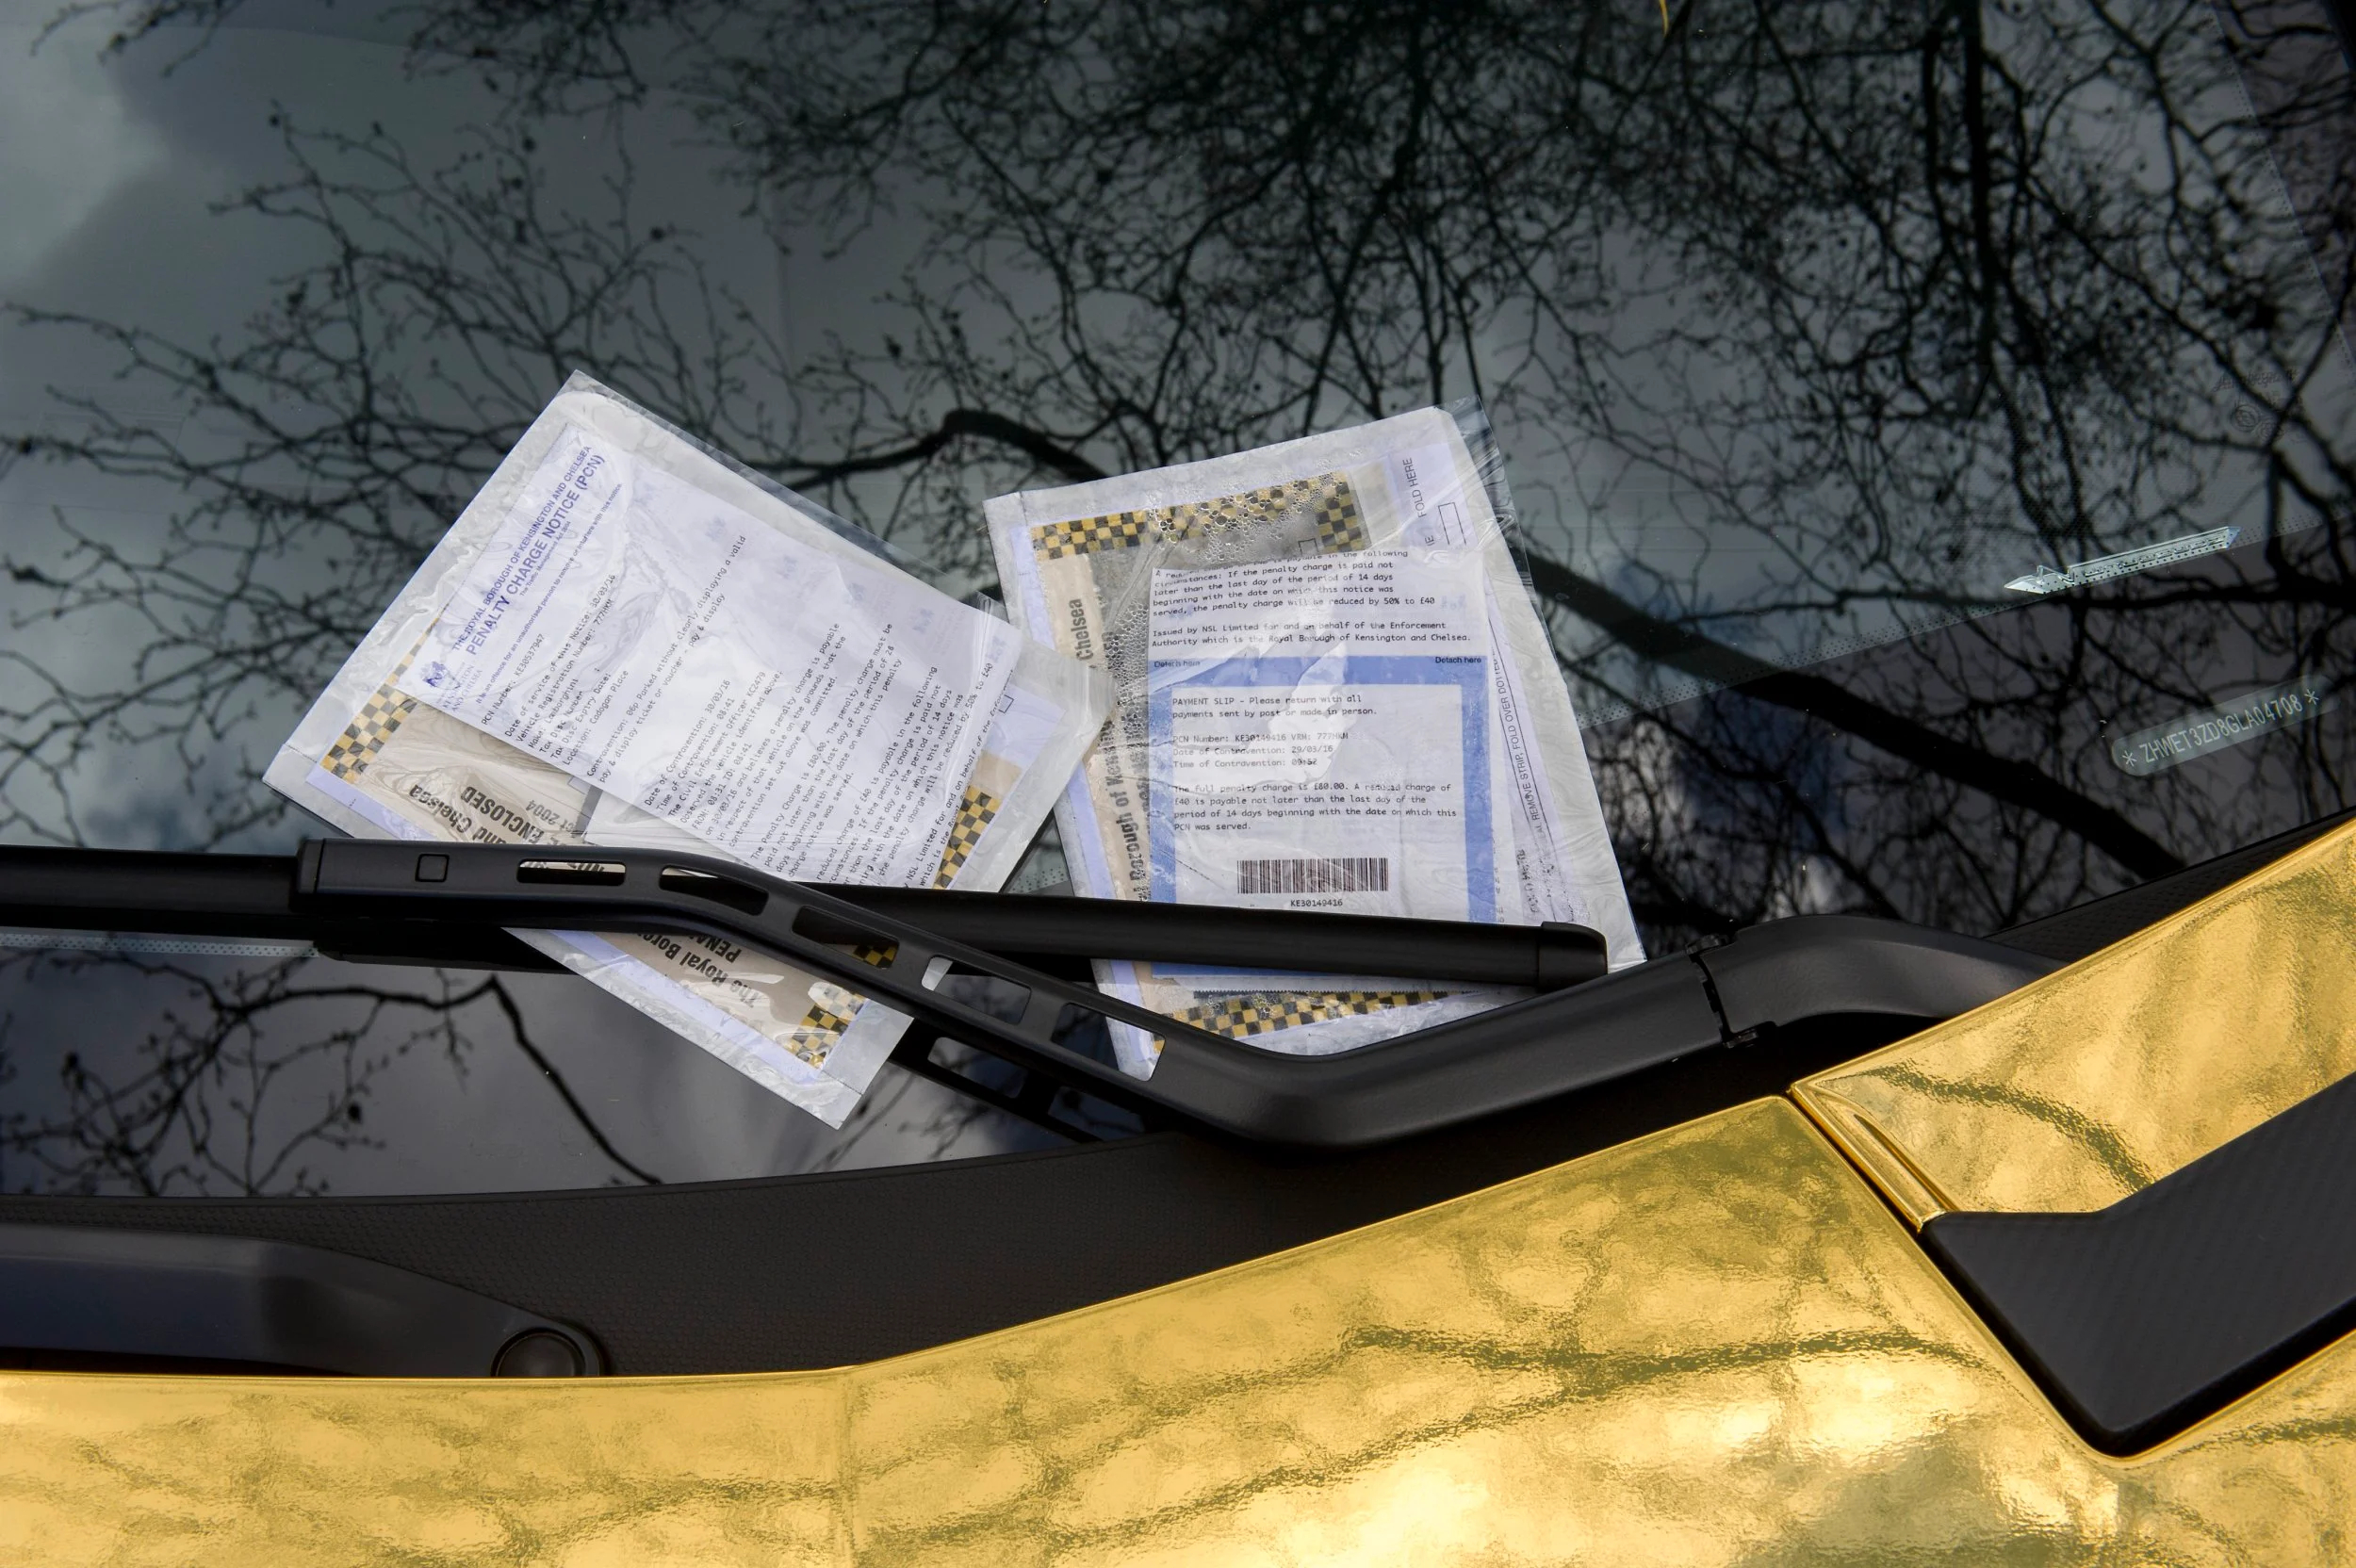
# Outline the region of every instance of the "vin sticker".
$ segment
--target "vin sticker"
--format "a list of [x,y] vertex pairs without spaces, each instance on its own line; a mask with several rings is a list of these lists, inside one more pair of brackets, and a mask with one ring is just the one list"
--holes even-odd
[[2335,695],[2326,683],[2307,677],[2249,693],[2231,702],[2187,714],[2173,722],[2140,730],[2113,742],[2113,761],[2127,774],[2140,776],[2152,775],[2274,731],[2305,724],[2334,705]]

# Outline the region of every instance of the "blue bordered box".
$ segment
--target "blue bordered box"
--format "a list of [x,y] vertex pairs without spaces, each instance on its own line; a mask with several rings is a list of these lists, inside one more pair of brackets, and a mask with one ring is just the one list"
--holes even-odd
[[1225,659],[1207,662],[1158,662],[1150,667],[1148,713],[1152,897],[1158,902],[1176,901],[1177,854],[1174,800],[1173,694],[1183,689],[1218,688],[1297,689],[1304,685],[1384,687],[1438,686],[1454,688],[1459,693],[1462,819],[1465,834],[1466,919],[1492,923],[1497,917],[1489,746],[1489,672],[1487,659],[1478,656],[1343,656]]

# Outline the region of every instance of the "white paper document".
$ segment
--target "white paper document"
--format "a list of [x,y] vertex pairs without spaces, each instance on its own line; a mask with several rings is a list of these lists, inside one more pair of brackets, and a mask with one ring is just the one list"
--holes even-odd
[[1481,563],[1471,551],[1418,551],[1298,559],[1153,575],[1149,693],[1152,895],[1155,900],[1479,921],[1497,919],[1498,872],[1508,851],[1491,705],[1491,664]]
[[423,702],[631,803],[753,865],[786,877],[886,885],[922,885],[937,866],[1019,645],[1012,628],[895,573],[803,548],[726,501],[626,455],[577,425],[564,430],[487,543],[428,638],[403,688]]
[[[274,788],[347,832],[429,841],[658,847],[684,854],[730,855],[789,874],[984,890],[1001,887],[1103,727],[1110,694],[1102,677],[922,583],[872,538],[726,460],[584,376],[574,375],[526,433],[290,734],[265,774]],[[906,1029],[905,1016],[780,958],[706,937],[524,930],[518,938],[831,1125],[842,1125]]]
[[[1643,960],[1576,717],[1546,626],[1516,569],[1488,477],[1498,459],[1479,422],[1435,407],[1225,457],[990,499],[987,508],[1002,580],[1019,626],[1111,678],[1113,716],[1056,809],[1074,888],[1091,896],[1591,924],[1604,934],[1614,968]],[[1271,1050],[1317,1053],[1351,1048],[1501,1004],[1509,991],[1448,987],[1409,976],[1306,976],[1120,958],[1098,964],[1098,984],[1122,998]],[[1340,603],[1368,583],[1393,581],[1378,597],[1423,597],[1450,552],[1476,562],[1478,588],[1420,631],[1333,618],[1396,606]],[[1113,1031],[1123,1070],[1150,1076],[1155,1045],[1139,1031]],[[1397,579],[1351,578],[1320,567],[1397,556]]]

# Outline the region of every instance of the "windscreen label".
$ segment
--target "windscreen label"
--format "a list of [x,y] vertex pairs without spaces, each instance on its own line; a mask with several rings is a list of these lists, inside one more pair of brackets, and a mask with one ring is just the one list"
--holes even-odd
[[2009,591],[2044,595],[2118,579],[2223,551],[2233,546],[2239,534],[2239,529],[2230,526],[2080,563],[2061,569],[2040,564],[2033,572],[2006,582]]
[[2118,766],[2133,776],[2149,776],[2277,730],[2302,725],[2334,705],[2334,694],[2325,683],[2308,677],[2247,694],[2233,702],[2185,715],[2172,723],[2137,731],[2113,742],[2112,756]]

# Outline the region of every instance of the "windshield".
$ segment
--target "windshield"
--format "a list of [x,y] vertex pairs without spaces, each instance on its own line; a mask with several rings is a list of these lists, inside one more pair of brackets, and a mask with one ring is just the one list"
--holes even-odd
[[[2000,931],[2348,807],[2352,368],[2342,330],[2356,216],[2349,73],[2326,7],[2286,4],[1387,5],[506,4],[129,0],[0,22],[0,833],[12,842],[281,852],[319,826],[259,781],[270,752],[568,373],[577,369],[875,534],[953,596],[997,596],[985,498],[1200,458],[1477,397],[1504,456],[1519,550],[1568,682],[1634,914],[1651,952],[1796,911],[1865,911],[1972,934]],[[0,1185],[98,1190],[404,1192],[755,1174],[1021,1147],[1043,1135],[892,1069],[842,1132],[820,1128],[613,1001],[560,976],[386,969],[274,950],[75,947],[30,940],[0,955]],[[1051,833],[1012,885],[1061,886]]]

